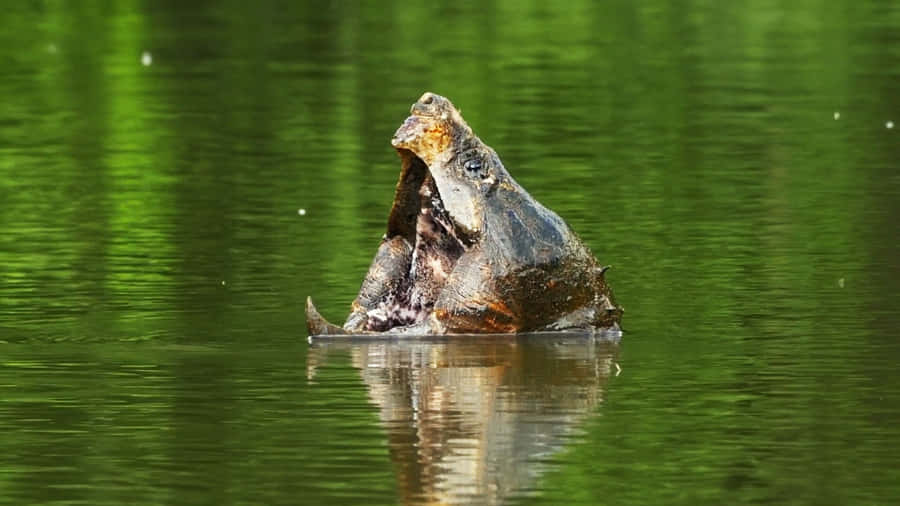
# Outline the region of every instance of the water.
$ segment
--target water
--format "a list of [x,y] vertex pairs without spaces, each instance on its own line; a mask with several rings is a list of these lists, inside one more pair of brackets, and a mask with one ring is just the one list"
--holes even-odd
[[[0,460],[0,504],[206,503],[333,504],[420,502],[587,504],[892,504],[900,500],[900,372],[900,190],[898,130],[886,127],[900,119],[900,4],[867,0],[808,3],[632,2],[554,6],[516,2],[332,4],[31,2],[8,6],[0,20]],[[566,219],[610,270],[627,333],[619,344],[576,337],[307,345],[302,307],[307,294],[335,321],[343,318],[382,235],[399,164],[388,142],[413,101],[427,89],[450,97],[523,186]]]

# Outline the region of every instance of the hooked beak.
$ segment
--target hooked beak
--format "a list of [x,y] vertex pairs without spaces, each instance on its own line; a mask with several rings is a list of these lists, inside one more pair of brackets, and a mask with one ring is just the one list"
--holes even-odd
[[391,141],[393,147],[399,149],[408,149],[412,151],[414,141],[423,137],[425,133],[425,127],[420,119],[415,116],[409,116],[403,123],[394,134]]

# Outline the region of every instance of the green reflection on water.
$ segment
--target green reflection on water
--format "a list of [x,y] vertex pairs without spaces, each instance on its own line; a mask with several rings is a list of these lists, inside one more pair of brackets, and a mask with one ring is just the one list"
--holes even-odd
[[[612,270],[612,284],[626,311],[622,362],[626,375],[610,383],[608,399],[584,425],[585,436],[554,457],[546,473],[525,487],[547,502],[731,502],[886,503],[896,499],[897,341],[900,220],[897,131],[883,126],[898,117],[900,7],[890,2],[632,2],[545,4],[503,1],[435,4],[173,3],[43,2],[11,5],[0,19],[0,327],[4,343],[23,343],[4,354],[3,382],[1,496],[13,503],[64,500],[117,502],[144,479],[143,502],[250,500],[253,480],[266,481],[264,502],[297,502],[273,488],[308,476],[315,486],[290,490],[323,502],[353,501],[353,485],[384,502],[404,495],[366,388],[348,359],[331,362],[315,391],[305,383],[302,300],[313,294],[328,317],[342,318],[381,236],[399,166],[388,141],[414,99],[428,89],[451,97],[475,129],[532,195],[562,215]],[[165,372],[121,379],[120,364],[142,364]],[[297,342],[290,358],[253,351]],[[150,347],[212,344],[227,347],[210,352]],[[552,360],[529,364],[537,378],[552,377]],[[335,425],[346,446],[314,444],[332,437]],[[152,65],[141,65],[143,51],[153,54]],[[270,414],[266,402],[283,402]]]

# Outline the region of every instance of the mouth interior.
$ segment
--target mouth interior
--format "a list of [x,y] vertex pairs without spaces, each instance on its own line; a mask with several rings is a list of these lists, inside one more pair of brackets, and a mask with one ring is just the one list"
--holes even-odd
[[402,234],[414,247],[404,276],[376,307],[368,312],[367,330],[382,331],[423,321],[433,310],[435,303],[458,260],[468,247],[467,241],[457,230],[445,207],[433,178],[426,164],[411,151],[399,149],[403,161],[401,180],[389,221],[389,235]]

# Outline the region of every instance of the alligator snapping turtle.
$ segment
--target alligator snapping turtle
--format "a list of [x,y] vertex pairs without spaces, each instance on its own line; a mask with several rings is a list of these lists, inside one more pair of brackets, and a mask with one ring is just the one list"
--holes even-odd
[[343,328],[327,322],[307,298],[307,324],[310,335],[384,333],[410,335],[465,333],[504,333],[568,329],[617,330],[622,313],[594,256],[560,217],[533,199],[509,174],[493,149],[481,142],[447,98],[427,92],[411,107],[411,114],[395,133],[392,142],[403,163],[384,237]]

